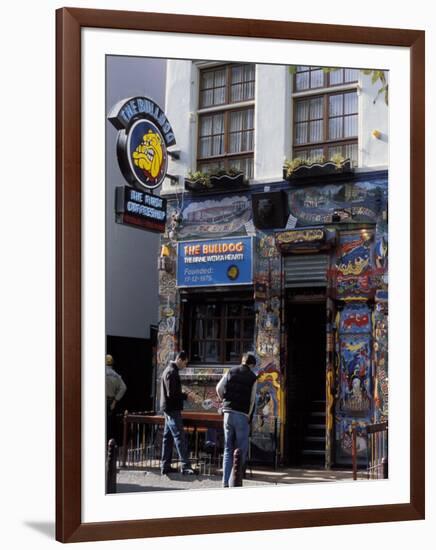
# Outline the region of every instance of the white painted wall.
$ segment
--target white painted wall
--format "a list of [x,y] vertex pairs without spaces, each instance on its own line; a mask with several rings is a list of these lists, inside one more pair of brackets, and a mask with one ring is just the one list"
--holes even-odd
[[256,69],[255,106],[255,138],[254,177],[255,181],[275,181],[282,179],[282,169],[284,158],[288,156],[291,149],[291,131],[291,111],[290,86],[291,76],[287,67],[279,65],[257,65]]
[[[381,86],[380,81],[373,85],[371,83],[371,75],[365,75],[361,72],[359,103],[360,114],[359,127],[359,167],[366,168],[387,167],[389,159],[389,142],[388,138],[389,130],[389,110],[384,98],[384,94],[380,94],[377,98],[377,93]],[[378,130],[381,134],[380,138],[375,138],[371,135],[374,130]],[[388,71],[386,75],[388,79]]]
[[[269,183],[282,179],[282,169],[284,158],[290,158],[292,149],[292,79],[287,66],[259,64],[256,68],[255,117],[255,144],[254,177],[253,183]],[[197,131],[198,80],[199,68],[198,64],[183,60],[169,60],[167,67],[166,102],[166,113],[173,127],[177,142],[175,148],[180,150],[180,160],[169,160],[169,174],[182,176],[179,185],[173,185],[168,178],[161,189],[164,194],[183,190],[183,179],[190,170],[195,170],[197,144],[196,139]],[[380,83],[372,84],[370,75],[361,74],[358,85],[359,105],[359,148],[358,163],[360,169],[388,168],[389,129],[388,110],[382,93],[374,103]],[[375,129],[382,133],[378,140],[371,135]]]

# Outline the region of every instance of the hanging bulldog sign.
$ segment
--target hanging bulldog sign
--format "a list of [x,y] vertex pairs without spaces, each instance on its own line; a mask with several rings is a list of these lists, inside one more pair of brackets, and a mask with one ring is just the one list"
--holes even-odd
[[172,128],[164,112],[152,99],[145,97],[133,97],[122,100],[116,104],[108,115],[108,119],[118,131],[117,146],[117,155],[120,168],[127,182],[140,190],[154,189],[161,185],[166,175],[168,162],[167,148],[175,144],[176,142]]

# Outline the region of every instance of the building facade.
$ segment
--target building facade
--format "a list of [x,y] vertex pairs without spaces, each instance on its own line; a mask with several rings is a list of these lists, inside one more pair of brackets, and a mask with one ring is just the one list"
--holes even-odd
[[167,64],[166,112],[178,141],[162,191],[169,203],[168,226],[161,240],[159,287],[158,377],[175,349],[187,349],[191,362],[182,380],[197,397],[188,402],[188,408],[211,413],[219,407],[214,386],[229,366],[239,363],[243,351],[253,350],[257,356],[258,392],[252,439],[254,453],[261,461],[277,450],[280,463],[292,465],[317,464],[327,467],[351,463],[351,427],[357,427],[359,456],[365,456],[365,440],[359,433],[366,425],[388,419],[388,380],[387,339],[388,313],[388,106],[381,87],[388,81],[386,73],[358,70],[169,60]]

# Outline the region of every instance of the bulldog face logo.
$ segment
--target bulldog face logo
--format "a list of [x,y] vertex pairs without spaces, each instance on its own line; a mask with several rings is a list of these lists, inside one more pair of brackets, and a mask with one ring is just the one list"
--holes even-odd
[[155,181],[161,170],[164,158],[161,136],[157,133],[150,129],[147,134],[143,134],[143,141],[136,148],[132,155],[134,165],[138,167],[143,171],[145,176]]
[[166,173],[167,161],[167,156],[166,147],[163,136],[157,126],[150,121],[145,119],[141,119],[135,123],[130,130],[127,139],[127,159],[130,166],[130,170],[137,183],[146,188],[154,188],[160,185]]

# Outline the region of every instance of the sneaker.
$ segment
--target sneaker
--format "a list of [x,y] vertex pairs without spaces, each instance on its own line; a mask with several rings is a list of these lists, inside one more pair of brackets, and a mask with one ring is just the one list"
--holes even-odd
[[178,472],[178,470],[173,468],[166,468],[162,470],[161,471],[161,475],[177,474]]
[[185,475],[198,475],[199,473],[198,471],[193,469],[194,468],[186,468],[182,470],[182,474]]

